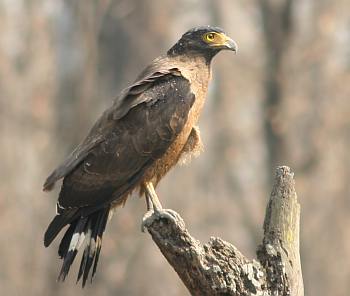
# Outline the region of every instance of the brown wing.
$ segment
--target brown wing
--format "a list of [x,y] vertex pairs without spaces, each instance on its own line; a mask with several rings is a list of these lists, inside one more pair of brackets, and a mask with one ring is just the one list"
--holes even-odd
[[101,135],[102,140],[89,149],[85,156],[74,167],[60,169],[60,172],[69,172],[65,175],[57,204],[58,215],[52,220],[45,234],[44,242],[47,247],[63,227],[79,217],[88,215],[108,205],[113,201],[120,199],[126,193],[133,189],[141,179],[146,169],[151,166],[154,161],[163,155],[180,132],[187,120],[189,111],[195,99],[190,90],[190,85],[188,80],[181,76],[176,76],[168,74],[153,82],[152,86],[139,95],[143,97],[143,101],[129,110],[126,115],[118,120],[113,119],[114,107],[106,111],[90,133],[89,137],[96,138],[94,133]]
[[160,79],[170,74],[174,76],[181,76],[180,71],[176,68],[172,68],[168,69],[162,67],[167,66],[159,67],[156,62],[155,64],[152,64],[143,71],[138,79],[129,87],[123,90],[121,94],[114,103],[114,107],[113,118],[118,119],[122,118],[130,109],[139,104],[145,101],[149,100],[149,98],[142,95],[146,90],[150,88]]
[[[104,140],[93,148],[82,162],[69,174],[64,179],[58,202],[58,209],[61,213],[66,208],[99,207],[121,197],[138,183],[142,177],[145,170],[157,159],[162,156],[182,129],[187,120],[188,113],[194,101],[194,97],[190,90],[189,81],[179,76],[167,75],[156,81],[153,86],[140,95],[145,97],[143,102],[134,107],[123,117],[117,121],[110,119],[114,124],[104,136]],[[113,108],[105,116],[113,114]]]
[[114,127],[114,120],[117,120],[121,118],[132,108],[143,102],[152,99],[148,96],[142,94],[154,85],[158,80],[167,76],[168,75],[181,76],[180,71],[175,68],[168,69],[160,67],[156,64],[150,64],[141,74],[134,84],[122,91],[121,95],[116,99],[112,107],[103,113],[102,115],[90,131],[88,135],[83,142],[79,144],[60,166],[55,169],[48,177],[43,186],[43,190],[48,191],[52,189],[56,181],[62,178],[68,174],[79,164],[86,158],[93,148],[106,140],[106,136],[110,134]]

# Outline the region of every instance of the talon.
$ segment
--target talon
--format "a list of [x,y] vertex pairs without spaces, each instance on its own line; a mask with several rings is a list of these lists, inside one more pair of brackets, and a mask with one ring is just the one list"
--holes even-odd
[[152,210],[148,210],[150,211],[147,211],[144,215],[142,219],[141,227],[141,231],[144,232],[145,232],[145,229],[150,226],[150,225],[153,221],[154,220],[150,218],[154,215],[154,211]]
[[155,220],[163,218],[170,220],[175,224],[179,224],[184,225],[184,222],[178,213],[170,209],[163,209],[160,203],[152,183],[149,182],[144,183],[145,194],[147,206],[147,211],[142,219],[141,227],[141,231],[145,233],[145,228],[148,228]]
[[145,228],[148,228],[155,220],[166,219],[170,220],[175,224],[180,224],[184,226],[184,222],[183,220],[178,213],[170,209],[164,209],[158,210],[160,209],[154,209],[156,210],[147,211],[143,217],[141,227],[142,232],[145,232]]

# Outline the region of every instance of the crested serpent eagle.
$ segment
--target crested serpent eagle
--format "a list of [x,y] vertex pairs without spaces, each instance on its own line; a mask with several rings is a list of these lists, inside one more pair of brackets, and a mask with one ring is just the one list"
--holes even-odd
[[235,42],[224,33],[222,29],[208,26],[194,28],[185,33],[175,45],[168,50],[166,54],[155,59],[138,77],[134,83],[122,91],[110,107],[99,118],[86,137],[67,158],[63,163],[54,170],[44,183],[43,190],[50,191],[57,180],[64,178],[56,207],[57,214],[49,225],[44,237],[44,245],[48,247],[63,227],[69,225],[59,245],[58,253],[63,262],[58,279],[64,281],[81,245],[85,245],[78,276],[84,286],[92,268],[91,280],[94,276],[101,248],[102,236],[110,213],[116,207],[124,204],[131,192],[138,190],[146,198],[148,213],[155,211],[172,213],[168,210],[163,210],[154,189],[163,176],[179,161],[181,155],[196,150],[200,144],[199,132],[195,125],[203,107],[211,74],[210,65],[213,57],[222,50],[238,50]]

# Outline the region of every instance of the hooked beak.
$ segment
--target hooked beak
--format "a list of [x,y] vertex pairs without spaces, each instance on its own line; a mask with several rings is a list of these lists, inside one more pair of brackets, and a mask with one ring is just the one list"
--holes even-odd
[[218,41],[211,46],[224,50],[230,50],[235,52],[236,53],[237,53],[238,47],[235,41],[233,40],[224,33],[219,33],[219,40],[216,40]]
[[237,53],[238,47],[235,41],[230,38],[231,37],[226,36],[226,37],[225,41],[223,45],[223,49],[225,49],[230,50],[235,52],[233,53]]

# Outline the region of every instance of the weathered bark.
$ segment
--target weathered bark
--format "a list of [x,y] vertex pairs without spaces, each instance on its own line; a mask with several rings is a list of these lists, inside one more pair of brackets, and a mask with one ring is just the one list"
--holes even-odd
[[299,231],[300,209],[294,187],[293,174],[288,167],[279,167],[277,170],[275,184],[267,207],[264,225],[264,239],[257,251],[257,260],[251,260],[247,258],[233,245],[218,238],[212,237],[208,243],[204,245],[190,235],[181,217],[177,214],[175,219],[170,219],[165,215],[153,215],[147,228],[153,239],[163,254],[178,274],[192,295],[288,295],[299,296],[303,295],[303,284],[299,253]]

